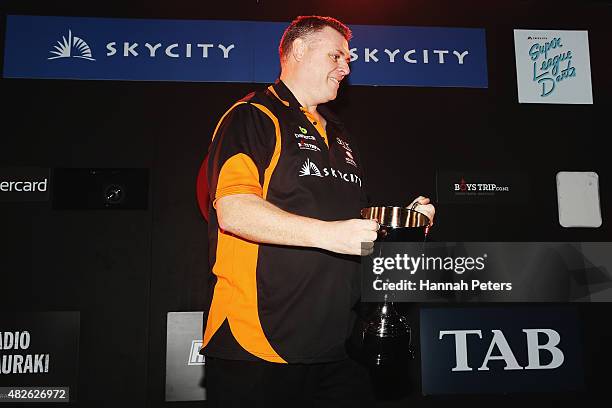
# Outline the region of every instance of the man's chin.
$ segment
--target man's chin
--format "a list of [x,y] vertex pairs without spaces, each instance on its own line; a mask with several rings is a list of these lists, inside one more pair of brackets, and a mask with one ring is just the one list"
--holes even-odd
[[336,88],[336,90],[331,92],[330,94],[329,101],[335,100],[337,96],[338,91]]
[[319,103],[321,104],[329,102],[337,98],[337,89],[335,90],[330,89],[328,93],[324,95],[322,93],[321,96],[321,100]]

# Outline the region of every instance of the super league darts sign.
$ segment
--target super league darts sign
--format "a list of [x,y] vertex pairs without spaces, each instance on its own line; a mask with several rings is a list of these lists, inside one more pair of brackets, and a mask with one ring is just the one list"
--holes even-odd
[[518,95],[519,103],[552,103],[575,104],[593,104],[588,34],[588,31],[550,30],[514,30]]

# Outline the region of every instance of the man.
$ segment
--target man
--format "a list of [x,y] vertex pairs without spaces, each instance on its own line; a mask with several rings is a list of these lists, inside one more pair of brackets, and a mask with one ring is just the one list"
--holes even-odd
[[[379,227],[375,221],[359,219],[360,209],[367,205],[359,154],[341,122],[321,105],[336,98],[339,85],[349,73],[349,29],[337,20],[327,17],[298,17],[285,31],[280,44],[281,79],[263,91],[249,94],[230,108],[217,124],[205,164],[210,199],[209,228],[211,275],[211,302],[207,312],[203,348],[206,359],[207,399],[212,406],[365,406],[372,402],[366,373],[346,357],[344,343],[351,329],[351,310],[359,298],[360,279],[358,262],[363,242],[372,247]],[[419,197],[420,209],[433,219],[434,209],[427,198]]]

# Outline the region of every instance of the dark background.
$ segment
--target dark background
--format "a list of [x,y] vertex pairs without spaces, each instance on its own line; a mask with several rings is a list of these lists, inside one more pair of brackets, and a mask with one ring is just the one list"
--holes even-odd
[[[604,148],[612,98],[612,77],[609,73],[612,8],[610,1],[379,1],[353,0],[299,2],[223,1],[122,3],[65,1],[58,4],[10,1],[1,3],[0,45],[3,41],[6,14],[143,18],[287,21],[301,14],[332,15],[349,24],[473,27],[486,28],[489,82],[488,89],[344,86],[333,107],[345,121],[361,149],[373,201],[386,204],[406,204],[419,194],[435,198],[435,172],[440,169],[515,172],[526,176],[529,194],[522,203],[510,205],[437,205],[436,225],[432,231],[432,240],[450,241],[610,241],[610,221],[612,173],[608,149]],[[1,203],[0,208],[3,241],[0,251],[0,311],[46,311],[77,310],[81,312],[79,407],[130,403],[136,406],[195,406],[201,403],[164,403],[166,312],[201,310],[207,255],[206,226],[195,201],[195,178],[217,120],[234,101],[262,84],[40,80],[0,79],[2,121],[0,165],[63,168],[150,168],[150,198],[148,210],[112,210],[67,211],[53,210],[50,203]],[[594,105],[517,104],[513,33],[513,28],[589,30]],[[533,400],[551,402],[592,400],[608,394],[607,368],[612,364],[610,304],[577,304],[582,319],[587,393],[433,397],[411,396],[406,400],[426,407],[458,402],[494,403],[508,406]],[[564,229],[558,223],[554,174],[561,170],[594,171],[599,174],[603,224],[599,229]],[[417,324],[416,305],[410,314]]]

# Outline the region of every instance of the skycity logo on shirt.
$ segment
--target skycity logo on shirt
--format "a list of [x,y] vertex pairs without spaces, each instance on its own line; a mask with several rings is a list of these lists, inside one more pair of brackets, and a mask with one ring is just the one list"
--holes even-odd
[[360,177],[354,174],[350,173],[343,172],[333,168],[322,168],[322,172],[308,157],[305,162],[302,166],[299,173],[300,177],[306,176],[329,177],[337,178],[343,181],[357,184],[361,187],[361,181]]
[[299,175],[300,177],[307,176],[311,176],[323,177],[323,176],[317,166],[307,158],[306,162],[303,164],[300,170]]
[[49,57],[46,59],[51,60],[61,58],[80,58],[92,61],[96,61],[93,57],[92,52],[88,44],[82,39],[76,36],[73,36],[70,28],[68,31],[68,38],[62,36],[63,42],[57,41],[57,45],[52,47],[56,50],[49,52],[57,56]]

